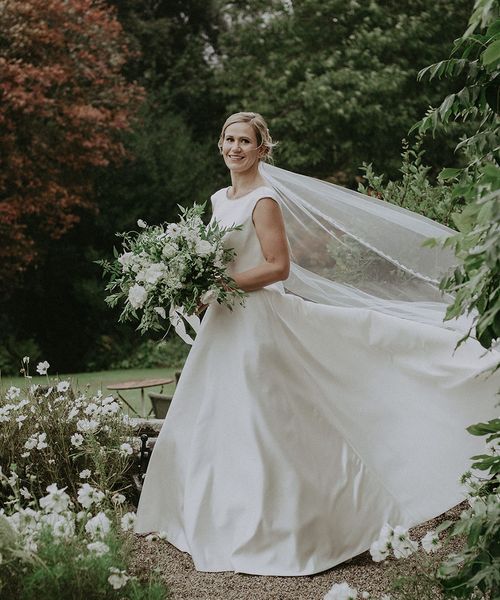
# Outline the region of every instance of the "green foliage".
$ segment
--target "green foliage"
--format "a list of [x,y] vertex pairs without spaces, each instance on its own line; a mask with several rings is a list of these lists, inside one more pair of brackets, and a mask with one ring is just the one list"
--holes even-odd
[[[279,164],[315,176],[334,176],[337,181],[351,183],[360,161],[371,161],[391,172],[396,169],[401,137],[430,103],[435,102],[450,89],[448,82],[437,80],[425,89],[415,80],[418,70],[444,54],[465,26],[470,6],[468,1],[438,3],[428,0],[398,2],[327,0],[311,0],[289,3],[276,0],[272,2],[226,2],[226,26],[219,36],[214,61],[216,79],[224,95],[228,113],[239,110],[257,110],[268,118],[273,136],[282,142],[276,151]],[[445,140],[438,149],[442,158],[450,144]]]
[[147,368],[156,368],[160,367],[181,369],[189,352],[189,346],[184,342],[175,334],[170,339],[157,341],[151,340],[147,340],[135,346],[133,350],[126,356],[111,364],[109,368],[116,369]]
[[[46,386],[24,386],[24,390],[11,387],[0,399],[0,463],[5,471],[14,466],[19,479],[35,497],[43,494],[47,486],[58,481],[66,485],[68,494],[75,498],[79,486],[83,483],[78,473],[88,469],[91,473],[90,482],[108,491],[108,502],[112,505],[112,494],[125,492],[132,500],[135,496],[135,489],[132,484],[132,477],[136,469],[134,457],[120,450],[121,444],[134,438],[132,428],[123,417],[120,406],[110,397],[105,398],[100,394],[88,398],[84,392],[78,393],[70,387],[65,392],[66,385],[58,387],[58,381],[48,381]],[[94,421],[95,427],[90,431],[79,429],[79,420]],[[76,445],[72,438],[75,434],[82,437],[80,445]],[[0,488],[0,500],[6,500]]]
[[494,341],[500,337],[500,288],[498,284],[500,280],[500,168],[493,164],[486,164],[477,170],[477,179],[473,185],[457,186],[454,191],[462,194],[469,202],[463,212],[453,218],[461,233],[447,239],[444,245],[452,248],[462,263],[441,282],[441,289],[454,294],[454,302],[448,307],[446,317],[450,319],[465,312],[474,315],[475,336],[485,348],[491,347]]
[[432,180],[430,173],[431,167],[423,162],[425,152],[422,148],[422,138],[419,138],[411,148],[407,141],[403,139],[402,163],[400,169],[401,179],[385,183],[383,175],[376,175],[371,163],[363,165],[362,169],[367,185],[359,184],[358,191],[374,196],[425,216],[446,225],[451,225],[451,217],[452,211],[457,209],[462,199],[454,197],[452,187],[441,181]]

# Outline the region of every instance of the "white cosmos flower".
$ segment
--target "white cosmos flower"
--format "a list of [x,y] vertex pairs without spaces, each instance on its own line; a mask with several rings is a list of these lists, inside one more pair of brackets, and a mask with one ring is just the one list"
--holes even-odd
[[112,587],[116,590],[124,587],[130,578],[127,574],[125,570],[120,570],[115,567],[110,567],[109,570],[112,574],[108,577],[108,581]]
[[80,447],[84,441],[84,437],[79,433],[76,433],[72,435],[70,439],[71,443],[74,447]]
[[356,589],[351,587],[345,582],[339,584],[334,584],[324,597],[324,600],[356,600],[358,594]]
[[376,540],[371,545],[369,550],[373,561],[376,562],[380,562],[384,560],[389,556],[389,552],[390,548],[386,541]]
[[50,513],[52,514],[43,515],[41,520],[50,526],[55,537],[66,539],[70,539],[74,536],[75,530],[74,522],[71,516],[55,513]]
[[98,504],[102,501],[105,496],[103,492],[93,487],[89,483],[84,483],[79,489],[77,498],[79,503],[85,508],[89,508],[93,504]]
[[136,518],[136,514],[132,512],[126,512],[122,517],[120,523],[121,523],[121,527],[123,531],[127,531],[132,529],[134,525]]
[[86,547],[89,551],[97,556],[103,556],[103,555],[108,553],[110,549],[108,545],[103,542],[99,541],[95,542],[88,543]]
[[47,361],[44,361],[37,364],[36,370],[39,375],[46,375],[47,373],[48,368],[49,370],[50,365]]
[[13,400],[19,396],[21,392],[20,388],[14,386],[10,386],[5,395],[6,400],[11,401],[9,400]]
[[137,221],[137,225],[141,228],[145,228],[147,227],[147,223],[143,220],[142,219],[138,219]]
[[421,539],[421,543],[426,553],[430,553],[435,551],[441,547],[441,543],[438,534],[432,530],[427,532],[425,536]]
[[85,479],[90,477],[91,475],[91,471],[88,469],[84,469],[79,473],[79,477],[82,479]]
[[92,538],[99,537],[103,537],[109,532],[110,526],[110,521],[103,511],[101,511],[95,516],[86,523],[85,527],[85,531],[90,534]]
[[418,543],[410,539],[408,534],[408,530],[400,526],[394,527],[394,535],[392,541],[393,550],[395,558],[406,558],[415,552],[418,548]]
[[58,490],[57,484],[55,483],[47,486],[46,490],[50,493],[47,496],[43,497],[39,500],[39,504],[42,509],[55,513],[59,513],[67,510],[70,499],[68,495],[64,491],[67,487]]
[[118,504],[119,505],[124,503],[126,499],[126,498],[123,494],[119,493],[114,493],[111,499],[114,504]]
[[133,453],[133,449],[131,445],[128,443],[122,443],[120,446],[120,453],[124,456],[130,455]]
[[70,386],[70,382],[65,380],[63,381],[58,382],[57,387],[57,391],[60,392],[67,392]]
[[147,292],[143,286],[136,284],[134,284],[129,290],[128,296],[128,300],[131,305],[134,309],[142,308],[147,298]]
[[82,420],[78,420],[76,426],[78,431],[83,432],[92,432],[96,431],[99,425],[98,421],[91,419],[80,419]]

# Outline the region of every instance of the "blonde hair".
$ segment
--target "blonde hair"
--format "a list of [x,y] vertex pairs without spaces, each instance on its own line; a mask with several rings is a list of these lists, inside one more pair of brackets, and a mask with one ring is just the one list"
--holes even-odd
[[261,160],[271,160],[272,151],[273,147],[277,145],[277,142],[273,142],[267,125],[263,117],[259,113],[251,112],[238,112],[229,116],[226,120],[222,128],[218,143],[219,150],[222,154],[222,146],[226,129],[229,126],[236,123],[248,123],[253,127],[257,140],[257,146],[259,149],[262,145],[265,150]]

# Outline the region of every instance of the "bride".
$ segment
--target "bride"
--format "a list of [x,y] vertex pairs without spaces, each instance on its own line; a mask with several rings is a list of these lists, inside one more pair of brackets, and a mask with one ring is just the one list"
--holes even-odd
[[468,468],[470,456],[481,452],[483,442],[465,432],[466,425],[493,418],[498,379],[482,374],[498,360],[471,338],[454,352],[465,323],[442,323],[446,304],[435,284],[451,259],[444,251],[419,247],[423,238],[451,231],[423,217],[351,191],[263,164],[271,155],[273,143],[264,120],[258,113],[231,114],[222,128],[219,147],[232,183],[212,196],[213,218],[225,225],[242,225],[227,235],[226,243],[238,253],[230,269],[237,286],[249,293],[244,307],[229,309],[214,302],[208,306],[151,457],[137,512],[135,533],[162,532],[170,543],[192,556],[197,571],[229,571],[265,575],[309,575],[334,566],[368,549],[385,522],[410,528],[440,514],[465,499],[459,476]]

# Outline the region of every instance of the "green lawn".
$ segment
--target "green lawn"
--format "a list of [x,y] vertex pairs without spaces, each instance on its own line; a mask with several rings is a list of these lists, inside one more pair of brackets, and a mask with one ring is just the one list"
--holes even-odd
[[[104,371],[88,373],[64,374],[58,374],[59,380],[70,380],[74,388],[92,395],[100,388],[105,395],[116,393],[106,389],[108,385],[113,383],[144,379],[173,378],[176,370],[171,368],[156,368],[152,369],[137,369]],[[32,379],[26,380],[21,377],[0,377],[0,391],[2,395],[11,385],[23,388],[27,384],[47,384],[47,376],[33,375]],[[125,399],[138,411],[140,407],[140,389],[120,392]],[[152,387],[145,390],[146,406],[146,413],[152,407],[148,396],[148,392],[161,392],[161,387]],[[175,384],[164,386],[162,394],[172,395]],[[130,412],[127,406],[123,404],[125,412]],[[49,376],[49,383],[54,380],[54,376]]]

